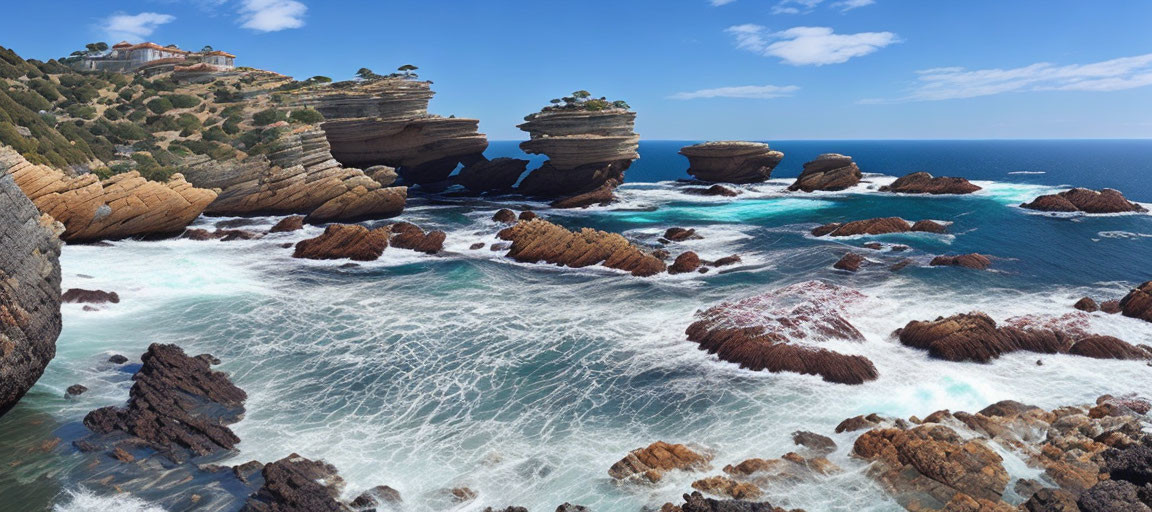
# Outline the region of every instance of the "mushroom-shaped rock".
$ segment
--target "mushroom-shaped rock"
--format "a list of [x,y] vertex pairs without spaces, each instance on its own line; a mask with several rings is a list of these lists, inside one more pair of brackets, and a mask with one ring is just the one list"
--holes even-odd
[[850,156],[840,154],[830,153],[820,155],[814,160],[804,164],[802,172],[795,182],[790,186],[788,190],[809,192],[818,191],[835,191],[847,189],[859,183],[863,175]]
[[507,255],[517,261],[534,263],[541,261],[576,268],[599,264],[609,268],[627,271],[640,278],[666,271],[666,263],[635,246],[621,235],[585,228],[575,232],[541,219],[535,219],[530,221],[523,221],[499,232],[499,238],[512,242]]
[[1022,208],[1053,212],[1082,212],[1091,214],[1137,212],[1147,212],[1146,208],[1136,203],[1128,201],[1121,192],[1113,189],[1103,189],[1099,191],[1083,188],[1074,188],[1057,194],[1043,195],[1038,197],[1029,203],[1021,204]]
[[298,258],[327,260],[347,258],[356,261],[372,261],[378,259],[388,246],[391,232],[388,227],[374,229],[370,230],[361,225],[332,224],[325,229],[324,233],[315,238],[303,240],[296,244],[293,257]]
[[695,320],[686,330],[689,340],[698,343],[700,348],[749,370],[777,372],[785,371],[820,376],[826,381],[849,384],[858,384],[877,378],[878,374],[873,364],[864,356],[843,354],[819,347],[819,341],[835,339],[863,342],[864,336],[845,319],[848,306],[863,300],[865,296],[856,291],[816,281],[808,281],[736,301],[726,302],[696,313]]
[[611,477],[618,480],[633,479],[643,479],[653,483],[661,480],[666,472],[674,470],[694,471],[707,470],[711,459],[711,455],[695,451],[682,444],[671,444],[660,440],[647,447],[633,450],[626,456],[611,466],[608,472]]
[[937,256],[930,261],[930,266],[955,266],[979,270],[987,269],[991,264],[991,259],[986,255],[975,253],[960,255],[945,255]]
[[762,182],[769,179],[773,170],[784,157],[782,152],[771,150],[768,144],[754,142],[732,141],[715,141],[683,147],[679,153],[689,159],[689,168],[687,172],[700,181],[711,182],[746,183]]
[[889,185],[881,187],[880,191],[915,194],[967,194],[981,190],[981,187],[974,185],[966,179],[957,177],[935,177],[931,174],[926,172],[915,172],[899,178]]

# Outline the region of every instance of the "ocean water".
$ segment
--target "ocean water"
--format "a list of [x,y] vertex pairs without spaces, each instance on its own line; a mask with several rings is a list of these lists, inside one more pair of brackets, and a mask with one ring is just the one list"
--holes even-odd
[[[844,472],[768,491],[764,499],[778,506],[822,510],[898,510],[894,501],[866,477],[864,464],[849,456],[853,435],[832,433],[837,422],[856,414],[925,415],[942,408],[973,411],[999,400],[1013,399],[1048,407],[1093,401],[1098,394],[1146,391],[1152,371],[1145,363],[1017,353],[988,364],[938,362],[893,340],[890,333],[909,321],[978,310],[1001,320],[1024,314],[1067,314],[1078,297],[1120,298],[1129,287],[1152,278],[1152,215],[1050,216],[1019,209],[1017,204],[1070,185],[1120,188],[1130,199],[1152,203],[1152,141],[843,141],[774,143],[787,157],[768,183],[742,186],[737,198],[705,198],[681,193],[687,162],[675,152],[688,142],[645,141],[615,204],[565,212],[516,198],[413,197],[401,219],[448,232],[445,254],[433,256],[389,248],[380,260],[347,269],[342,263],[294,260],[279,244],[319,235],[318,226],[250,241],[121,241],[108,246],[67,246],[62,255],[64,286],[115,290],[123,302],[92,313],[66,304],[57,357],[33,390],[0,424],[0,510],[159,510],[165,505],[79,486],[69,475],[87,461],[64,443],[84,432],[78,421],[92,408],[124,403],[131,375],[104,362],[113,352],[136,358],[153,342],[178,343],[190,353],[211,352],[249,395],[246,418],[233,427],[243,441],[233,462],[276,459],[294,452],[334,463],[348,483],[347,498],[381,483],[399,489],[411,510],[479,511],[488,506],[518,505],[545,512],[568,500],[600,512],[634,511],[677,499],[695,480],[750,457],[774,458],[794,449],[790,433],[803,429],[831,436],[840,446],[831,458]],[[878,380],[857,387],[831,384],[809,376],[750,372],[711,357],[684,338],[695,310],[814,278],[853,288],[869,297],[847,317],[866,337],[864,344],[830,342],[829,348],[869,356],[881,374]],[[500,207],[530,208],[559,223],[621,232],[641,244],[652,244],[668,226],[693,227],[705,238],[669,246],[673,254],[691,249],[707,260],[738,253],[744,262],[719,272],[640,278],[596,267],[577,269],[515,263],[488,249],[470,251],[471,243],[496,241],[492,213]],[[693,444],[716,453],[710,473],[672,473],[657,486],[617,485],[606,470],[627,452],[659,440]],[[785,192],[803,162],[824,151],[851,154],[868,174],[863,184],[845,192],[805,194]],[[828,241],[806,234],[817,224],[881,216],[951,221],[949,235],[910,234]],[[848,249],[888,264],[906,256],[924,264],[935,255],[980,252],[995,256],[993,271],[916,267],[892,274],[880,266],[849,276],[830,267]],[[985,189],[965,197],[910,197],[876,191],[896,176],[918,170],[973,179]],[[1152,324],[1115,315],[1087,314],[1090,329],[1135,343],[1152,343]],[[460,485],[479,491],[475,502],[450,506],[439,499],[439,490]],[[912,247],[902,254],[859,248],[869,240]],[[1014,477],[1034,477],[1036,471],[1005,453]],[[514,142],[495,142],[489,156],[520,156]],[[79,399],[62,399],[64,388],[78,382],[91,389]],[[279,219],[267,216],[251,229],[268,228]]]

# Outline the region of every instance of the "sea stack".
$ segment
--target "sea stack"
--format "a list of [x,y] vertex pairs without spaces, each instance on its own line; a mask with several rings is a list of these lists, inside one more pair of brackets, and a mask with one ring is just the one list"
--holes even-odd
[[1091,214],[1137,212],[1147,212],[1146,208],[1137,203],[1128,201],[1120,191],[1105,188],[1099,191],[1082,188],[1074,188],[1057,194],[1043,195],[1038,197],[1029,203],[1022,204],[1021,208],[1051,212],[1081,212]]
[[846,189],[859,183],[862,177],[862,173],[850,156],[833,153],[819,155],[815,160],[804,164],[802,172],[794,184],[790,186],[788,190],[809,192],[818,191],[837,191]]
[[768,144],[755,142],[733,141],[714,141],[683,147],[679,153],[689,159],[689,168],[687,172],[699,180],[707,182],[754,183],[768,180],[773,170],[785,156],[782,152],[771,150]]
[[488,145],[486,135],[477,132],[479,120],[431,115],[427,112],[428,104],[433,95],[430,82],[398,77],[387,77],[358,83],[303,98],[301,102],[318,110],[327,119],[321,126],[326,135],[335,159],[346,166],[361,167],[384,165],[394,167],[406,183],[429,184],[446,181],[461,163],[467,165],[485,160],[482,154]]
[[0,416],[11,409],[41,376],[46,366],[55,354],[55,343],[61,328],[60,300],[61,294],[61,278],[59,262],[60,242],[58,235],[64,227],[46,214],[41,214],[10,176],[0,172],[0,244]]
[[527,153],[548,155],[549,160],[526,176],[517,189],[524,195],[557,198],[553,205],[559,207],[580,207],[612,201],[614,189],[623,182],[625,172],[638,155],[639,135],[634,132],[635,112],[630,111],[626,103],[620,101],[610,102],[604,99],[588,99],[587,91],[577,91],[561,105],[555,100],[556,105],[525,117],[526,122],[517,126],[530,134],[530,140],[521,143],[520,148]]

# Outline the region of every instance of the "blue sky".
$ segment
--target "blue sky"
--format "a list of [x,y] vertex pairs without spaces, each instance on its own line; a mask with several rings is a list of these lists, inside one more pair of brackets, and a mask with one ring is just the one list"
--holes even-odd
[[422,77],[435,81],[432,113],[480,118],[482,130],[495,140],[524,138],[515,125],[550,99],[580,89],[629,102],[638,113],[637,130],[645,139],[736,139],[1141,138],[1152,136],[1152,0],[616,0],[610,1],[474,0],[136,0],[109,2],[39,0],[5,5],[6,26],[0,42],[26,57],[44,59],[66,55],[90,41],[147,40],[197,49],[206,44],[238,54],[238,64],[273,70],[301,78],[320,74],[343,80],[362,66],[383,73],[407,62],[419,66]]

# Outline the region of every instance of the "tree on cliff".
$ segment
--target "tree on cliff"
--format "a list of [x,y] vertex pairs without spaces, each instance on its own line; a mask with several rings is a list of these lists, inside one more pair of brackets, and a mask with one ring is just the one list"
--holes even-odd
[[108,44],[104,42],[98,42],[94,43],[90,43],[85,46],[89,53],[97,53],[105,51],[109,48]]
[[411,72],[418,69],[418,67],[410,64],[405,64],[396,69],[403,73],[406,78],[412,78],[417,76],[416,74]]
[[572,96],[578,100],[584,100],[590,97],[591,93],[585,90],[580,90],[572,93]]
[[199,51],[204,52],[209,52],[214,51],[214,48],[210,45],[206,45]]
[[356,73],[357,77],[363,80],[376,80],[382,78],[382,76],[375,73],[370,69],[366,68],[360,68]]

